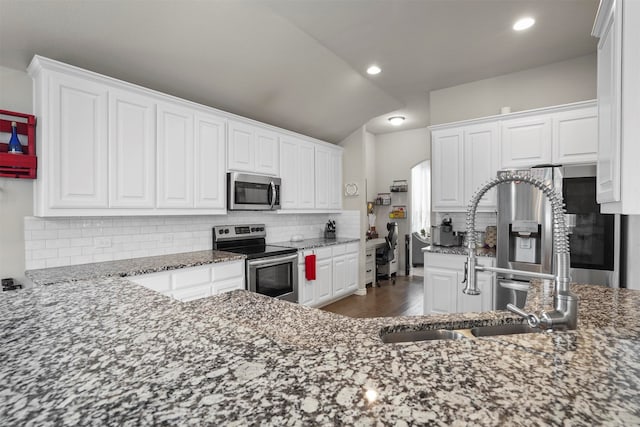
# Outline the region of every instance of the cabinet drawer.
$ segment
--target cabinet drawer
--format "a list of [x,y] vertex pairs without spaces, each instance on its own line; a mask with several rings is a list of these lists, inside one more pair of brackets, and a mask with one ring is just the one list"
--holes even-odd
[[346,253],[347,245],[334,245],[336,246],[332,246],[332,252],[333,256],[335,256],[342,255]]
[[211,266],[203,266],[201,267],[196,267],[175,271],[171,274],[172,284],[172,289],[177,290],[199,285],[209,284],[212,282],[211,273]]
[[215,264],[212,268],[212,280],[215,281],[223,280],[233,278],[240,276],[243,276],[245,261],[238,261],[236,262],[225,263]]
[[215,295],[222,293],[240,289],[245,289],[244,277],[236,278],[213,284],[212,294]]
[[171,290],[171,276],[169,272],[164,272],[160,273],[150,274],[140,276],[136,276],[128,278],[133,282],[152,290],[159,292],[165,293]]
[[350,243],[346,245],[346,253],[355,253],[359,251],[359,243],[357,242],[353,242],[355,243]]
[[202,285],[174,291],[169,294],[176,299],[183,302],[190,301],[211,296],[211,284],[204,284]]

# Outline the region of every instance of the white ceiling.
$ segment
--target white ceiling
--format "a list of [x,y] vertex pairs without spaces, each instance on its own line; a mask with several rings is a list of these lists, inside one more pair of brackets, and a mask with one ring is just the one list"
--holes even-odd
[[[429,91],[581,56],[595,51],[596,41],[590,35],[598,0],[238,0],[180,1],[84,0],[0,0],[0,65],[24,70],[35,53],[328,141],[338,142],[364,123],[373,134],[427,126]],[[526,14],[536,17],[537,23],[532,29],[518,34],[510,29],[515,19]],[[407,117],[407,123],[399,128],[389,126],[386,118],[397,112]],[[366,67],[375,61],[384,71],[373,78],[365,74]]]

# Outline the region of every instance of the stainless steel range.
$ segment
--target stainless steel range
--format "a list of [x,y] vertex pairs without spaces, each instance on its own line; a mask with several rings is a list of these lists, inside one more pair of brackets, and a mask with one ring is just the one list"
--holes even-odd
[[246,255],[245,272],[245,285],[247,290],[269,296],[298,303],[298,272],[297,249],[270,245],[266,245],[266,233],[264,224],[248,224],[246,225],[227,225],[213,227],[213,249]]

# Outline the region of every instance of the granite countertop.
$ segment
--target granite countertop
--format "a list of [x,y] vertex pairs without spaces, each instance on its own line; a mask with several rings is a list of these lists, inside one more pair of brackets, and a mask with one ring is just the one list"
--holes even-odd
[[[424,252],[460,255],[467,255],[467,248],[464,246],[452,246],[450,247],[433,245],[429,245],[421,249]],[[476,248],[476,256],[491,257],[496,257],[496,251],[495,247],[493,248]]]
[[357,238],[338,238],[334,239],[318,238],[312,238],[310,239],[305,239],[297,242],[291,241],[272,243],[271,244],[275,246],[279,246],[295,248],[300,250],[323,247],[327,246],[351,243],[361,241]]
[[200,251],[130,259],[105,262],[84,264],[33,270],[27,270],[24,275],[37,285],[47,285],[61,282],[94,279],[108,277],[125,277],[176,269],[185,268],[214,263],[245,259],[244,255],[221,251],[211,250]]
[[[640,292],[585,285],[571,286],[581,299],[578,330],[574,331],[402,344],[382,344],[380,330],[455,328],[523,321],[507,312],[495,312],[389,318],[353,319],[240,290],[183,304],[120,277],[104,277],[3,293],[0,303],[0,375],[3,385],[0,395],[0,417],[5,425],[157,425],[257,425],[636,425],[640,423]],[[529,305],[539,305],[540,284],[533,283]]]

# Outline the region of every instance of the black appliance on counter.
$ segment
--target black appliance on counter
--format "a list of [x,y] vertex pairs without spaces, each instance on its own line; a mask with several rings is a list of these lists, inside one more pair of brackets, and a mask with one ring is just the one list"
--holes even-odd
[[213,227],[213,249],[223,251],[246,255],[245,270],[245,286],[247,290],[269,296],[298,303],[298,260],[297,249],[270,245],[266,244],[266,233],[264,224],[249,224],[247,225],[226,225]]

